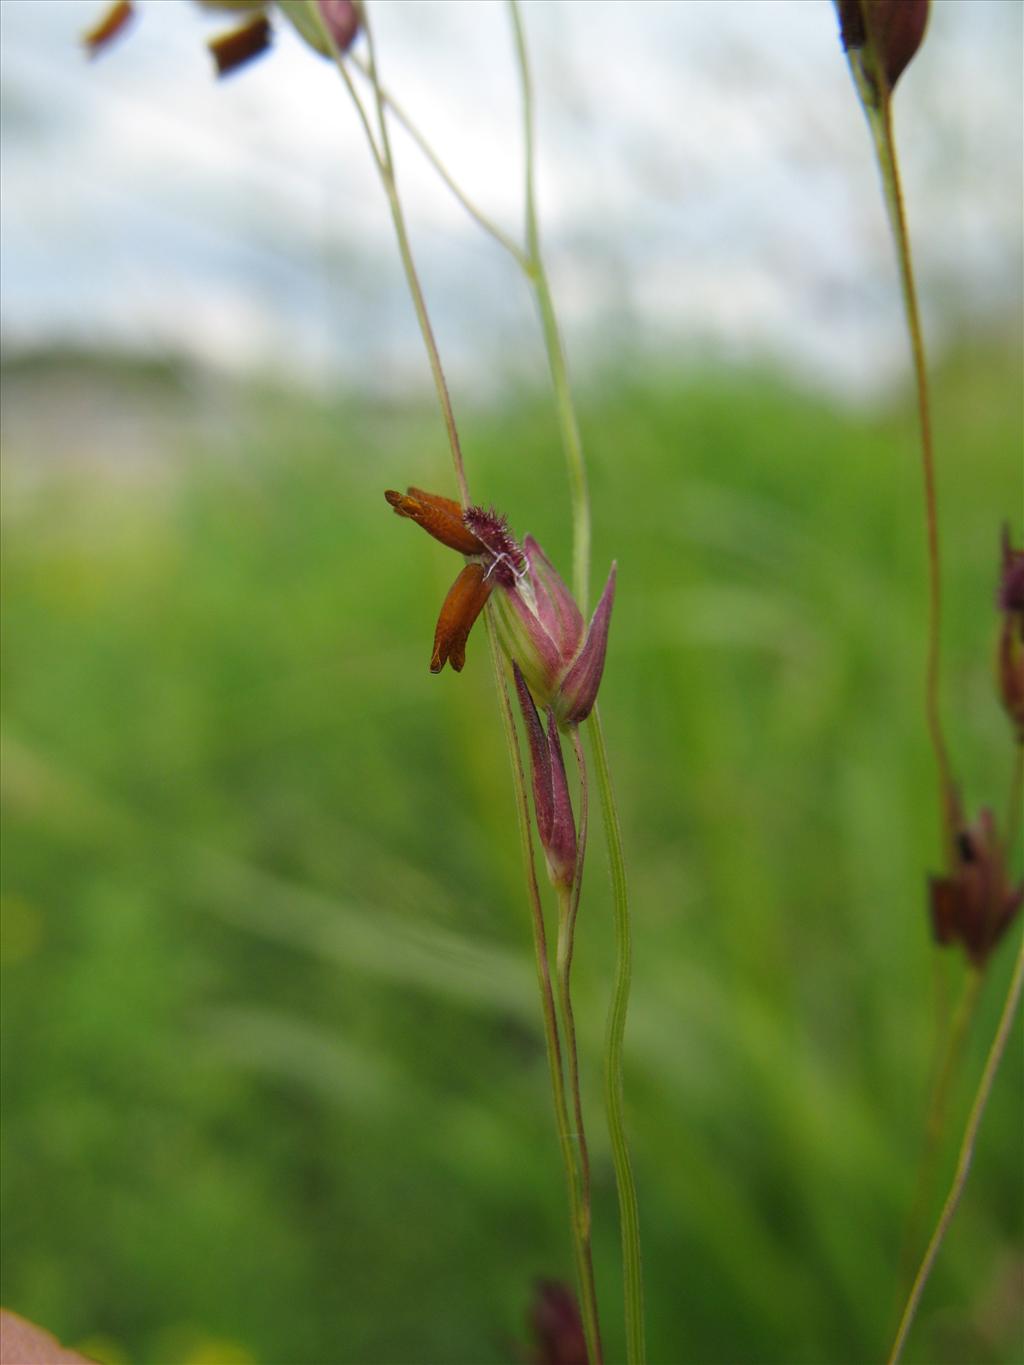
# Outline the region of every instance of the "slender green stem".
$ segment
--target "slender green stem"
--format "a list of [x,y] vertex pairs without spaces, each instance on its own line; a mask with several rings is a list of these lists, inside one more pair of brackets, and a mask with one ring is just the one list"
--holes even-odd
[[383,153],[372,130],[368,115],[348,71],[345,60],[327,26],[316,0],[307,0],[308,9],[330,51],[335,65],[344,83],[356,109],[375,163],[382,178],[386,173],[386,166]]
[[377,66],[375,41],[366,6],[362,0],[354,0],[362,30],[366,37],[367,49],[367,72],[373,90],[378,119],[382,157],[392,178],[394,174],[394,165],[382,96],[382,89]]
[[914,370],[920,435],[927,547],[928,581],[927,655],[925,670],[925,707],[927,728],[939,776],[943,834],[946,851],[952,856],[956,822],[956,795],[941,714],[941,627],[942,607],[941,564],[934,451],[925,350],[891,114],[891,97],[881,75],[872,33],[873,17],[870,4],[861,4],[869,47],[857,57],[851,52],[851,66],[870,129],[882,184],[883,196],[895,247]]
[[577,1042],[571,995],[571,974],[575,941],[575,932],[587,838],[588,804],[586,792],[586,768],[578,733],[574,726],[572,734],[579,769],[581,799],[576,862],[573,885],[569,888],[558,887],[559,927],[556,949],[556,970],[562,1014],[569,1086],[572,1095],[579,1148],[583,1198],[586,1206],[589,1238],[590,1165],[583,1118]]
[[583,1114],[577,1041],[571,994],[571,975],[576,927],[587,841],[589,808],[586,765],[577,729],[573,726],[571,734],[580,780],[580,799],[575,870],[571,888],[558,887],[559,925],[556,954],[556,964],[563,1037],[567,1061],[567,1078],[573,1105],[580,1166],[582,1226],[581,1232],[588,1274],[587,1297],[584,1306],[584,1321],[592,1317],[592,1344],[589,1338],[591,1365],[597,1365],[603,1359],[591,1247],[591,1184],[590,1161]]
[[311,0],[310,7],[332,52],[338,70],[358,110],[372,148],[389,205],[404,271],[423,339],[447,435],[461,499],[465,506],[470,500],[462,450],[448,388],[413,255],[397,185],[383,95],[378,77],[373,33],[365,4],[359,7],[368,49],[368,69],[374,92],[380,128],[380,148],[375,142],[364,110],[346,65],[324,22],[318,6]]
[[581,1260],[581,1313],[585,1331],[590,1365],[601,1365],[603,1356],[592,1254],[592,1218],[589,1156],[582,1109],[577,1042],[570,987],[572,955],[572,889],[559,888],[559,921],[556,954],[556,974],[562,1029],[567,1066],[567,1082],[573,1110],[574,1130],[579,1161],[578,1226],[576,1230]]
[[[596,708],[589,720],[612,876],[617,958],[615,981],[608,1019],[605,1061],[605,1099],[619,1202],[628,1365],[641,1365],[645,1358],[642,1268],[637,1198],[625,1130],[623,1092],[623,1049],[632,967],[630,915],[621,835],[602,729]],[[591,541],[591,513],[582,445],[568,375],[564,349],[542,255],[535,195],[533,94],[524,28],[517,0],[509,0],[522,89],[525,162],[526,235],[531,267],[528,275],[537,297],[546,352],[554,390],[569,478],[573,512],[574,588],[577,599],[585,611],[589,588]]]
[[[622,1054],[631,970],[629,912],[621,840],[602,731],[595,711],[590,726],[598,764],[605,827],[613,875],[618,963],[609,1020],[606,1056],[606,1102],[620,1204],[628,1364],[641,1365],[645,1358],[642,1283],[637,1202],[623,1120]],[[574,583],[577,599],[585,610],[589,588],[591,518],[582,444],[569,384],[566,359],[540,247],[534,184],[533,101],[524,31],[515,0],[510,0],[523,92],[526,155],[527,255],[481,218],[421,136],[416,142],[469,212],[508,249],[523,269],[536,292],[569,473],[573,513]],[[335,59],[360,112],[387,191],[402,258],[431,365],[463,501],[468,500],[462,455],[448,393],[412,256],[396,185],[382,91],[365,6],[360,5],[369,46],[368,74],[375,91],[381,130],[381,148],[379,154],[340,53],[331,44]],[[552,1065],[552,1081],[564,1160],[568,1133],[561,1062],[550,992],[550,978],[530,842],[529,868],[539,972],[542,951],[546,984],[545,1028]],[[493,660],[503,699],[502,714],[513,762],[520,825],[529,830],[524,777],[506,689],[489,609],[487,617]],[[585,1302],[587,1273],[577,1234],[582,1226],[574,1162],[566,1161],[581,1298]],[[600,1342],[586,1322],[591,1361],[599,1361]]]
[[953,1018],[932,1089],[927,1114],[913,1202],[907,1216],[897,1282],[900,1294],[904,1293],[918,1252],[918,1237],[933,1185],[936,1165],[939,1157],[950,1091],[960,1066],[964,1046],[976,1008],[984,978],[983,971],[972,965],[968,970],[960,1000]]
[[534,100],[525,35],[521,14],[516,0],[510,0],[510,5],[522,92],[525,175],[525,205],[528,264],[524,267],[534,289],[540,315],[570,480],[573,521],[573,582],[575,596],[585,614],[588,602],[591,543],[591,513],[582,443],[569,383],[567,363],[541,249],[535,190]]
[[965,1043],[977,1004],[984,978],[983,970],[972,964],[968,968],[960,1000],[952,1021],[942,1064],[939,1070],[928,1111],[925,1130],[926,1141],[935,1146],[941,1137],[950,1090],[957,1072]]
[[585,756],[578,728],[575,724],[570,729],[570,737],[576,761],[579,784],[579,815],[577,823],[577,855],[570,907],[569,940],[570,966],[575,936],[575,931],[580,901],[589,827],[589,780]]
[[[437,152],[405,110],[388,90],[382,87],[381,91],[384,102],[395,118],[417,145],[445,184],[469,215],[510,254],[514,257],[522,269],[529,270],[528,257],[516,241],[499,226],[468,196],[455,179]],[[368,79],[372,79],[368,66],[357,56],[348,58],[356,69]]]
[[642,1266],[637,1198],[625,1128],[623,1089],[623,1048],[632,971],[631,923],[622,842],[603,731],[596,706],[588,721],[607,844],[612,883],[617,957],[616,974],[607,1026],[605,1078],[606,1107],[619,1200],[623,1266],[627,1351],[628,1365],[641,1365],[645,1358]]
[[[520,840],[531,905],[534,948],[559,1144],[564,1165],[569,1202],[570,1221],[582,1313],[590,1360],[598,1365],[601,1358],[589,1230],[589,1200],[584,1203],[572,1140],[573,1129],[566,1096],[562,1051],[559,1039],[554,993],[552,987],[547,940],[537,876],[524,769],[493,617],[493,609],[489,604],[485,613],[492,664],[497,678],[501,718],[511,762]],[[582,1132],[577,1109],[577,1129]]]
[[951,1186],[913,1284],[888,1359],[888,1365],[897,1365],[916,1315],[920,1301],[947,1232],[962,1197],[973,1159],[977,1137],[998,1068],[1008,1041],[1024,983],[1024,936],[1022,936],[1013,973],[998,1026],[991,1045],[967,1122]]
[[[592,1362],[600,1365],[600,1345],[596,1325],[596,1302],[589,1246],[589,1209],[584,1213],[565,1091],[562,1059],[544,919],[536,873],[524,771],[491,609],[487,608],[486,619],[491,661],[499,698],[499,708],[511,765],[519,829],[530,904],[537,974],[558,1137],[564,1165],[569,1199],[571,1231],[582,1301],[593,1305],[585,1323]],[[342,57],[323,22],[318,5],[309,5],[333,54],[335,62],[360,115],[389,202],[405,274],[418,317],[450,443],[452,457],[463,503],[468,502],[468,488],[452,405],[412,253],[396,183],[383,94],[378,76],[374,45],[365,5],[359,6],[369,51],[368,74],[374,89],[380,126],[380,148],[375,142],[368,119]]]

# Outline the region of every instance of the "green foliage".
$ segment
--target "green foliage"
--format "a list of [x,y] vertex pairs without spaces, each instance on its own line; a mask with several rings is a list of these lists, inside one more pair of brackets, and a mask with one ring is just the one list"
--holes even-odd
[[[264,390],[204,400],[219,422],[196,420],[187,376],[146,377],[145,412],[163,403],[163,458],[88,456],[137,398],[131,373],[93,368],[94,440],[68,428],[58,453],[33,446],[31,413],[18,424],[4,494],[3,1284],[8,1305],[114,1360],[481,1364],[514,1359],[533,1277],[572,1272],[508,778],[481,634],[471,639],[465,674],[428,675],[434,619],[452,575],[451,555],[391,516],[381,490],[410,482],[452,493],[434,416],[345,403],[327,410]],[[918,460],[907,404],[866,416],[790,391],[769,376],[712,374],[643,382],[619,378],[582,397],[595,507],[595,581],[614,555],[621,571],[602,701],[627,844],[635,910],[636,967],[626,1094],[640,1193],[652,1361],[857,1362],[878,1357],[894,1321],[898,1243],[917,1158],[936,1010],[923,881],[938,859],[938,812],[920,705],[925,584]],[[948,591],[947,712],[968,806],[1005,801],[1010,742],[990,685],[999,522],[1019,505],[1020,397],[1016,358],[996,350],[949,366],[935,385]],[[910,1359],[1005,1361],[1019,1338],[1020,1189],[1021,1053],[1014,1048],[996,1090],[967,1197],[927,1296]],[[550,406],[530,395],[501,411],[462,414],[472,488],[570,568],[563,467]],[[615,1199],[597,1070],[612,955],[610,911],[596,832],[578,936],[577,1018],[595,1171],[595,1254],[612,1359],[620,1347]],[[957,1126],[994,1025],[1011,953],[1004,947],[987,984],[956,1102]],[[62,371],[34,378],[33,405],[60,404]],[[943,958],[936,976],[955,995],[961,964]]]

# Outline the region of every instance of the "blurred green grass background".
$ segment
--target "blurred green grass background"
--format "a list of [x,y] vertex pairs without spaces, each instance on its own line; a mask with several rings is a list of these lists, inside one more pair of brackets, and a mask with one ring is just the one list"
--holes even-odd
[[[171,367],[118,365],[86,357],[8,367],[5,375],[3,845],[3,1284],[7,1305],[111,1361],[272,1365],[514,1361],[534,1277],[572,1274],[510,786],[481,631],[461,677],[427,673],[434,620],[457,561],[386,509],[381,490],[412,483],[452,492],[441,427],[431,408],[318,403],[256,384],[241,389]],[[919,465],[908,395],[866,412],[801,393],[769,373],[672,373],[609,376],[580,393],[595,510],[595,588],[613,555],[621,570],[602,700],[631,876],[637,962],[628,1043],[627,1104],[640,1194],[652,1365],[680,1362],[863,1362],[879,1358],[895,1318],[894,1264],[915,1170],[932,1049],[936,966],[925,919],[924,884],[938,857],[936,799],[920,704],[925,588]],[[999,341],[968,346],[935,374],[947,591],[946,712],[967,803],[1006,806],[1011,746],[991,688],[999,523],[1021,512],[1020,350]],[[966,1199],[929,1290],[908,1359],[935,1365],[1018,1360],[1022,1328],[1021,1049],[1013,1047],[998,1083]],[[512,393],[501,407],[461,412],[472,487],[569,569],[568,504],[555,420],[545,394]],[[600,1055],[613,952],[600,831],[589,859],[578,945],[577,1010],[595,1176],[595,1251],[610,1359],[622,1352],[615,1194],[600,1101]],[[1005,944],[990,973],[954,1108],[957,1129],[1001,1004],[1013,949]],[[963,971],[947,957],[937,975],[953,999]]]

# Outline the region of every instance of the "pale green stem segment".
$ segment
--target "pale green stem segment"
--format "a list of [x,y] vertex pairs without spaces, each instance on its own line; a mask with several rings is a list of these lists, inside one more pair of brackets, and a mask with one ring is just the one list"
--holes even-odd
[[[531,908],[535,956],[557,1130],[569,1197],[571,1230],[584,1327],[591,1365],[600,1365],[602,1359],[590,1241],[590,1215],[589,1192],[583,1193],[573,1146],[570,1113],[566,1097],[563,1064],[550,971],[548,945],[537,878],[525,776],[493,614],[493,606],[489,603],[485,613],[492,664],[499,681],[499,698],[503,729],[511,761],[517,816],[523,860],[526,869]],[[583,1134],[579,1113],[578,1078],[572,1080],[577,1130]],[[575,1074],[570,1063],[570,1077]]]
[[613,994],[607,1025],[605,1079],[606,1108],[619,1200],[623,1266],[627,1355],[628,1365],[641,1365],[645,1358],[645,1341],[642,1268],[637,1197],[625,1127],[623,1089],[623,1058],[625,1029],[632,973],[631,923],[621,835],[601,721],[596,705],[588,721],[595,762],[596,778],[601,801],[612,882],[617,959]]
[[936,1074],[927,1112],[922,1154],[918,1166],[915,1194],[907,1217],[897,1283],[897,1294],[904,1295],[918,1252],[920,1231],[933,1183],[950,1093],[959,1068],[964,1046],[976,1008],[984,978],[983,970],[971,964],[964,982],[963,991],[949,1030],[940,1065]]
[[[495,239],[517,262],[523,270],[529,272],[529,261],[522,248],[467,195],[455,180],[433,147],[405,110],[388,90],[382,87],[381,94],[386,105],[391,111],[395,118],[417,145],[450,191],[482,229]],[[349,56],[349,62],[368,79],[372,79],[368,66],[356,56]]]
[[[637,1202],[623,1120],[622,1055],[631,973],[631,950],[629,909],[620,832],[601,727],[595,710],[590,719],[612,876],[618,958],[606,1047],[606,1103],[620,1205],[628,1365],[642,1365],[645,1359],[642,1280]],[[523,252],[472,204],[404,114],[399,117],[465,209],[516,258],[536,292],[569,473],[573,513],[574,589],[582,610],[586,609],[589,586],[591,516],[583,453],[557,318],[540,251],[534,187],[533,103],[524,32],[515,0],[510,0],[524,95],[524,127],[526,138],[527,254]],[[366,72],[374,87],[381,129],[381,146],[379,150],[344,62],[324,26],[316,4],[309,2],[357,108],[387,192],[403,262],[430,361],[464,504],[468,499],[462,456],[448,392],[413,261],[396,185],[384,109],[387,100],[380,83],[364,5],[360,5],[371,55]],[[520,822],[525,822],[539,974],[546,984],[545,1026],[560,1137],[565,1159],[568,1124],[557,1030],[551,1031],[554,1013],[542,918],[536,887],[522,764],[488,607],[486,612],[494,666],[503,700],[502,712],[513,765]],[[582,1225],[574,1161],[567,1164],[577,1267],[586,1319],[586,1272],[578,1235]],[[586,1324],[591,1360],[600,1361],[594,1300],[594,1328]]]
[[569,384],[566,360],[541,249],[535,192],[534,100],[525,35],[521,14],[516,0],[509,0],[522,90],[525,173],[525,200],[527,259],[524,269],[534,289],[539,309],[569,474],[573,518],[574,594],[585,615],[588,602],[591,535],[591,513],[582,444]]
[[[616,944],[616,974],[608,1020],[605,1059],[605,1099],[619,1202],[623,1268],[624,1308],[628,1365],[644,1365],[645,1347],[642,1271],[637,1198],[625,1129],[623,1091],[623,1058],[625,1029],[632,970],[631,925],[621,834],[602,729],[596,707],[588,721],[592,741],[612,878]],[[582,444],[566,366],[564,349],[542,256],[535,199],[533,98],[524,27],[516,0],[509,0],[522,87],[525,155],[526,235],[531,268],[527,274],[536,292],[568,469],[573,511],[574,591],[583,612],[587,609],[590,567],[591,515]]]
[[973,1159],[977,1137],[998,1068],[1005,1051],[1024,984],[1024,936],[1022,936],[1013,973],[998,1026],[991,1045],[965,1128],[956,1168],[949,1191],[910,1292],[888,1359],[888,1365],[898,1365],[924,1291],[946,1234],[962,1197]]
[[[590,1242],[589,1192],[584,1198],[573,1145],[541,899],[537,883],[524,770],[490,606],[485,614],[492,665],[497,684],[503,728],[511,763],[519,829],[531,910],[535,956],[558,1137],[565,1169],[570,1208],[570,1222],[589,1354],[593,1365],[602,1363]],[[396,183],[383,93],[378,77],[374,44],[365,6],[359,6],[369,52],[367,72],[375,94],[380,130],[379,146],[343,59],[323,22],[318,6],[310,0],[310,6],[358,112],[389,201],[405,273],[423,336],[447,432],[462,501],[468,503],[468,491],[460,444],[449,394],[412,253]],[[576,1094],[577,1129],[583,1133],[579,1119],[578,1081],[573,1083]]]
[[577,919],[588,835],[589,801],[586,765],[577,727],[572,727],[570,733],[577,762],[580,794],[576,859],[572,887],[558,886],[559,922],[556,955],[556,969],[569,1088],[572,1099],[579,1158],[582,1224],[580,1234],[585,1260],[586,1275],[581,1305],[591,1365],[600,1365],[603,1357],[592,1255],[591,1234],[592,1221],[590,1160],[583,1115],[576,1030],[571,995],[571,975]]
[[400,198],[398,193],[383,96],[377,74],[375,47],[366,6],[359,3],[360,16],[368,47],[368,71],[374,92],[380,130],[379,146],[373,135],[368,118],[343,57],[333,40],[315,0],[309,0],[309,8],[332,54],[336,66],[356,107],[370,145],[388,201],[404,270],[423,339],[447,435],[461,500],[467,506],[470,500],[461,446],[446,380],[414,260]]
[[[942,838],[947,865],[954,866],[957,816],[957,799],[941,716],[941,628],[942,606],[941,568],[935,466],[926,360],[909,237],[893,129],[891,95],[874,32],[872,5],[861,0],[860,9],[866,40],[863,48],[849,51],[849,65],[869,127],[881,181],[883,198],[893,239],[914,370],[920,437],[927,547],[928,584],[927,647],[924,684],[926,726],[938,773]],[[930,1186],[932,1168],[941,1138],[945,1106],[945,1094],[960,1045],[957,1035],[965,1033],[978,986],[969,984],[950,1034],[950,1043],[933,1092],[915,1196],[905,1234],[904,1255],[912,1255],[916,1226]]]
[[891,99],[873,38],[871,4],[860,4],[868,43],[859,53],[850,52],[850,66],[870,130],[882,184],[883,197],[896,250],[900,282],[913,361],[920,433],[928,560],[928,608],[925,695],[926,724],[939,776],[943,835],[947,855],[953,855],[956,820],[956,795],[941,716],[941,622],[942,608],[941,567],[935,465],[924,342],[913,269],[912,256],[892,124]]

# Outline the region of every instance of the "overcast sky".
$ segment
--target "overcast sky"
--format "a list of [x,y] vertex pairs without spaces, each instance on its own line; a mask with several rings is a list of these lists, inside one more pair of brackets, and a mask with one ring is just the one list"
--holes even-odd
[[[1,0],[0,31],[4,151],[0,170],[4,341],[9,348],[57,341],[186,352],[230,369],[273,367],[320,386],[347,380],[390,388],[427,378],[384,201],[356,119],[335,72],[280,25],[273,52],[226,81],[215,82],[204,40],[227,25],[182,0],[138,0],[134,30],[95,62],[84,59],[79,36],[103,9],[103,0]],[[526,0],[539,104],[540,203],[556,293],[577,365],[647,354],[771,357],[840,391],[868,389],[906,365],[891,254],[866,130],[850,84],[829,0],[690,0],[622,5],[611,0]],[[1022,207],[1022,7],[1014,0],[938,0],[923,48],[896,92],[897,129],[928,322],[935,340],[975,319],[1020,318]],[[382,74],[471,194],[511,233],[521,226],[521,151],[518,93],[504,3],[375,0]],[[401,182],[426,287],[448,364],[469,383],[539,373],[541,361],[528,297],[511,261],[470,221],[409,144],[398,139]]]

